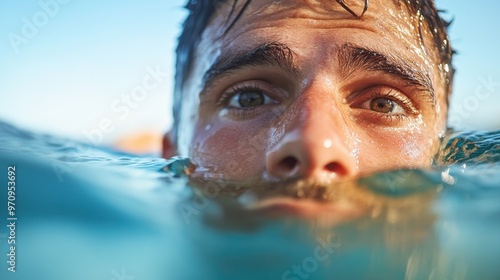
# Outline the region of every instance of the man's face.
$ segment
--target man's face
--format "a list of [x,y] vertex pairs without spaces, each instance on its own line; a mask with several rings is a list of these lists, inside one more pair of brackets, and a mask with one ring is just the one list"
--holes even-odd
[[[331,182],[391,169],[429,166],[436,149],[439,134],[444,131],[446,111],[444,85],[438,69],[436,52],[423,22],[423,44],[419,37],[418,18],[410,16],[403,4],[399,6],[393,1],[381,1],[371,2],[368,10],[361,19],[355,18],[334,1],[291,0],[285,1],[254,0],[226,34],[242,3],[231,13],[232,1],[219,8],[207,27],[197,48],[192,72],[186,82],[180,127],[181,142],[187,143],[184,152],[206,177],[233,180],[266,179],[273,181],[299,178]],[[363,1],[353,1],[347,5],[359,15],[363,8]]]

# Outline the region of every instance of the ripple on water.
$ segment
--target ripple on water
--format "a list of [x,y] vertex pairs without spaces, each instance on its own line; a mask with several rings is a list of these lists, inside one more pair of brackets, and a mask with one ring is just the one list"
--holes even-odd
[[[0,158],[19,164],[18,193],[19,216],[24,225],[18,229],[24,245],[19,247],[25,268],[38,268],[36,276],[20,269],[19,279],[109,279],[124,271],[137,279],[303,279],[373,279],[374,274],[383,279],[497,279],[500,269],[496,263],[500,254],[500,226],[498,220],[500,216],[500,132],[449,132],[440,148],[433,168],[428,170],[401,170],[375,174],[348,185],[358,188],[367,195],[359,199],[372,204],[371,214],[350,222],[332,223],[332,219],[306,219],[284,218],[264,219],[245,210],[244,205],[255,202],[261,189],[247,194],[244,188],[237,189],[236,194],[246,194],[239,200],[232,200],[212,182],[210,190],[189,188],[185,175],[190,173],[190,160],[183,158],[164,159],[152,157],[139,157],[57,137],[21,130],[0,121]],[[299,187],[288,194],[306,196],[307,192]],[[308,195],[324,195],[321,185]],[[315,250],[321,250],[321,260],[315,258]],[[58,167],[63,172],[62,177],[55,176]],[[294,272],[297,267],[301,269],[302,277]]]

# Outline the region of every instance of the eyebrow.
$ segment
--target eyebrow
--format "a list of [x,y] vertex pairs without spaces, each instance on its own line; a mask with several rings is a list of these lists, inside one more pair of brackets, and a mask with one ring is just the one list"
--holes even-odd
[[[403,58],[397,55],[386,55],[376,51],[346,43],[335,49],[336,54],[342,75],[342,77],[347,77],[357,71],[362,70],[383,72],[395,76],[399,79],[419,88],[424,92],[432,103],[435,104],[435,100],[434,89],[429,74],[420,71],[406,62]],[[234,53],[227,53],[218,57],[215,62],[205,73],[203,79],[203,88],[208,88],[218,78],[235,70],[250,66],[277,66],[290,74],[294,76],[298,76],[298,71],[295,63],[294,52],[283,43],[275,42],[261,44],[251,50]]]
[[337,56],[342,74],[342,77],[347,77],[360,69],[370,71],[380,71],[395,76],[399,79],[407,82],[407,85],[416,86],[424,92],[433,104],[435,103],[435,99],[434,88],[429,74],[423,71],[419,71],[417,66],[412,66],[405,61],[405,59],[395,54],[387,55],[362,47],[355,46],[348,43],[341,46],[337,51]]
[[297,76],[297,70],[294,64],[294,54],[292,50],[282,43],[273,42],[260,45],[248,51],[239,52],[234,54],[221,55],[209,69],[205,72],[203,79],[204,88],[210,87],[214,80],[232,71],[250,66],[277,66],[293,76]]

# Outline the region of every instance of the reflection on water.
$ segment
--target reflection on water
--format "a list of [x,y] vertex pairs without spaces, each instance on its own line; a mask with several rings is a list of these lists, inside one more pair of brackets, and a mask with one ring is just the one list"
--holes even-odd
[[[24,131],[0,122],[0,139],[1,185],[7,185],[7,166],[16,165],[16,262],[16,274],[9,272],[5,262],[0,271],[0,279],[307,279],[499,279],[500,233],[500,132],[450,133],[444,140],[433,170],[402,170],[378,174],[336,186],[335,192],[318,185],[310,191],[298,185],[288,188],[275,185],[270,190],[260,186],[240,186],[225,182],[202,182],[183,176],[191,170],[187,159],[169,160],[131,156],[59,138]],[[300,218],[288,216],[264,216],[253,208],[262,196],[279,194],[294,197],[313,197],[335,202],[349,202],[363,210],[342,220],[342,211],[312,218]],[[0,248],[5,261],[9,248],[7,230],[0,232]],[[1,191],[0,209],[7,209],[7,191]],[[7,210],[1,210],[6,224]]]

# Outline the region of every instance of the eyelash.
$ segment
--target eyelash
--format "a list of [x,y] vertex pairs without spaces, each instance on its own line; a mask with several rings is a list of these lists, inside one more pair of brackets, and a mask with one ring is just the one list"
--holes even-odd
[[[417,115],[418,111],[411,100],[403,94],[398,93],[396,89],[378,88],[376,87],[366,90],[367,94],[362,94],[366,96],[359,102],[353,103],[357,106],[375,98],[385,98],[395,102],[404,109],[405,113],[382,113],[370,110],[368,110],[372,115],[384,121],[397,122],[409,119],[410,115]],[[234,117],[244,117],[253,115],[263,108],[260,106],[245,108],[235,108],[229,106],[230,101],[236,94],[247,91],[256,91],[261,92],[269,97],[272,96],[268,91],[253,83],[251,84],[245,83],[247,84],[237,84],[230,87],[229,89],[222,93],[217,103],[220,107],[228,110]]]
[[363,98],[361,102],[356,102],[357,105],[362,104],[367,101],[377,98],[384,98],[389,99],[395,102],[403,108],[408,114],[389,114],[372,111],[369,112],[384,120],[395,121],[400,121],[408,119],[410,115],[417,115],[418,111],[413,104],[411,100],[406,97],[396,93],[396,90],[392,89],[387,90],[381,89],[376,89],[376,91],[372,93],[369,93],[367,98]]
[[262,107],[260,106],[245,108],[237,108],[229,107],[229,102],[236,94],[247,91],[256,91],[261,92],[268,96],[272,96],[268,92],[261,87],[253,85],[245,84],[236,84],[224,92],[222,94],[217,103],[217,105],[230,111],[233,116],[238,117],[243,117],[247,116],[252,115],[258,111]]
[[[222,94],[218,102],[219,107],[220,106],[228,106],[229,103],[231,99],[232,98],[237,94],[241,92],[248,91],[262,91],[265,95],[265,91],[258,87],[246,85],[242,85],[236,84],[238,85],[233,85],[230,89],[222,93]],[[240,108],[243,110],[249,109],[251,108]]]

